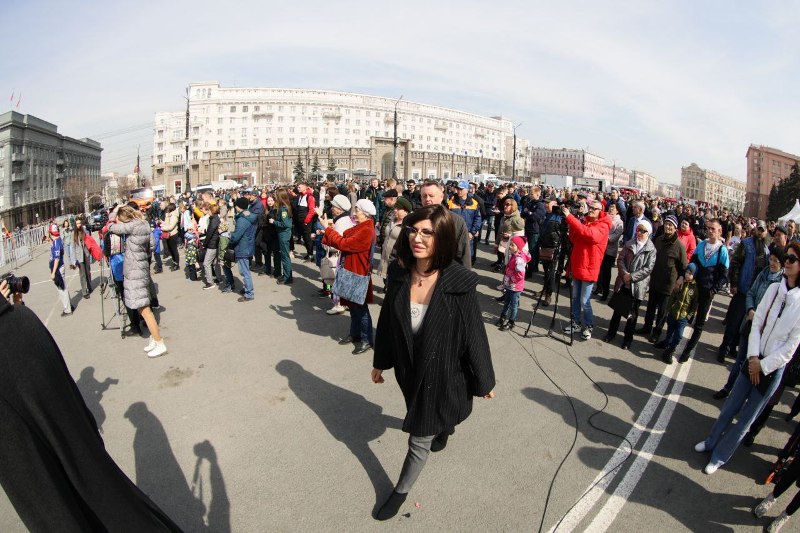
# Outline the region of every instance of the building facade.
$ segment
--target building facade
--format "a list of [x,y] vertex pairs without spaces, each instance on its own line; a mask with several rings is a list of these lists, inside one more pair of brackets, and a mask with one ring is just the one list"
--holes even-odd
[[681,193],[684,197],[692,199],[722,208],[727,208],[734,212],[742,212],[745,205],[745,183],[739,181],[711,170],[700,168],[695,162],[681,169]]
[[800,157],[771,147],[751,144],[746,153],[747,165],[746,206],[745,215],[762,219],[766,218],[770,191],[779,181],[788,177],[795,162],[800,161]]
[[[513,158],[513,126],[509,118],[488,117],[415,102],[358,94],[319,90],[221,87],[218,82],[190,83],[188,140],[186,112],[159,112],[155,118],[152,175],[153,185],[164,185],[168,195],[186,188],[186,164],[191,185],[229,179],[250,183],[287,183],[292,181],[294,168],[299,160],[306,171],[317,163],[320,172],[333,172],[346,177],[373,176],[383,179],[393,176],[396,160],[396,175],[401,179],[447,179],[480,171],[503,175],[510,171]],[[397,149],[394,157],[395,109],[397,113]]]
[[71,195],[74,204],[82,207],[71,212],[83,211],[84,200],[89,199],[101,190],[100,167],[102,149],[100,143],[89,139],[75,139],[59,134],[55,125],[33,116],[12,111],[0,115],[0,216],[8,229],[20,225],[35,224],[69,212],[68,206]]
[[646,172],[639,170],[632,170],[629,174],[629,185],[652,194],[656,193],[658,189],[658,180],[652,175]]

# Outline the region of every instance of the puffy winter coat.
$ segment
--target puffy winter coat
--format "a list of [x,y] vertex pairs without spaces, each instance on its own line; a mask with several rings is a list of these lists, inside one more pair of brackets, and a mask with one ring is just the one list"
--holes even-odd
[[235,247],[235,255],[236,259],[251,258],[255,251],[255,235],[257,227],[257,216],[247,211],[243,211],[235,215],[236,225],[234,233],[230,237],[228,247]]
[[634,298],[638,300],[644,300],[649,283],[651,274],[656,261],[656,249],[649,237],[639,251],[635,251],[636,239],[631,239],[624,244],[617,260],[618,275],[615,284],[615,291],[620,290],[623,285],[628,286],[623,279],[623,274],[627,273],[631,275],[630,289]]
[[678,238],[677,234],[673,234],[672,237],[667,237],[665,233],[652,240],[656,251],[656,261],[650,279],[650,291],[663,295],[667,295],[671,294],[676,283],[678,277],[683,275],[687,267],[688,263],[686,259],[685,248],[683,244]]
[[482,221],[479,205],[476,199],[469,195],[465,200],[461,200],[459,196],[453,196],[448,202],[447,207],[452,213],[461,216],[464,220],[470,233],[475,234],[479,232],[481,227]]
[[524,250],[519,250],[517,253],[511,254],[506,265],[503,281],[503,285],[505,289],[516,292],[520,292],[524,290],[525,273],[527,263],[531,260],[531,256]]
[[748,341],[748,357],[763,355],[761,366],[763,373],[767,375],[784,366],[790,361],[800,342],[800,286],[789,290],[785,278],[778,283],[771,284],[768,288],[755,313]]
[[678,230],[678,237],[684,245],[685,249],[686,249],[687,261],[691,261],[691,258],[697,246],[697,240],[694,235],[691,229],[683,233],[679,228]]
[[155,249],[154,238],[149,225],[145,220],[136,219],[123,223],[113,223],[108,227],[108,231],[117,235],[127,235],[125,243],[125,257],[123,267],[123,275],[124,301],[126,306],[132,309],[139,309],[150,305],[150,294],[149,289],[150,277],[149,252]]
[[569,238],[573,246],[570,258],[571,271],[574,279],[593,282],[597,280],[602,261],[607,245],[611,224],[611,218],[604,212],[600,212],[598,219],[590,222],[582,223],[578,218],[571,214],[565,218],[569,228]]

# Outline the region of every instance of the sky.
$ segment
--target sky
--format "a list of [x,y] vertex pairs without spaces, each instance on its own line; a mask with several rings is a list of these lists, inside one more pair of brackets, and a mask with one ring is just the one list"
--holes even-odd
[[214,80],[225,86],[329,89],[395,97],[491,116],[502,115],[521,125],[516,132],[534,146],[586,149],[619,166],[650,172],[661,181],[679,183],[681,168],[693,162],[743,181],[746,177],[746,150],[752,142],[800,155],[800,139],[793,124],[800,118],[800,52],[795,21],[800,19],[800,1],[744,2],[710,1],[630,2],[548,1],[426,1],[383,2],[302,0],[297,2],[241,1],[40,2],[15,0],[4,6],[6,52],[0,56],[0,112],[12,110],[33,115],[57,125],[60,133],[76,138],[93,137],[103,143],[103,171],[132,172],[138,146],[146,169],[152,153],[152,124],[155,112],[183,110],[185,89],[190,82]]

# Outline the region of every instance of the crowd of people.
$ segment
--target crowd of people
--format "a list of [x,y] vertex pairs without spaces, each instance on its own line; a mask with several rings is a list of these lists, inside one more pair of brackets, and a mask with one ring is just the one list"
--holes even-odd
[[[431,451],[439,451],[469,411],[444,383],[460,363],[458,353],[448,354],[448,364],[422,377],[413,352],[425,353],[435,341],[431,322],[460,315],[459,343],[486,353],[468,352],[476,383],[465,383],[474,396],[492,398],[494,381],[491,360],[475,297],[478,244],[489,247],[493,260],[482,267],[502,273],[497,300],[503,304],[496,325],[502,331],[514,330],[525,285],[537,274],[543,288],[533,296],[545,307],[553,305],[553,295],[563,286],[569,290],[570,309],[564,333],[589,341],[595,334],[594,300],[608,303],[614,312],[602,339],[611,344],[623,326],[621,349],[630,350],[637,334],[658,349],[665,364],[671,364],[688,325],[693,331],[677,358],[681,364],[694,357],[715,300],[730,296],[723,341],[716,354],[720,363],[733,359],[725,384],[713,397],[725,401],[718,420],[695,450],[712,454],[704,472],[710,475],[729,460],[741,442],[751,444],[785,388],[783,376],[794,366],[800,337],[800,298],[797,285],[800,236],[793,220],[786,224],[749,219],[725,209],[706,209],[664,198],[544,187],[428,181],[373,180],[366,184],[298,183],[294,186],[185,194],[158,201],[142,212],[135,203],[115,208],[100,236],[107,259],[122,264],[118,284],[136,333],[144,322],[152,337],[145,351],[154,358],[167,352],[151,309],[158,304],[151,277],[163,272],[162,260],[173,272],[183,267],[186,279],[223,293],[235,292],[234,263],[240,278],[238,303],[252,302],[256,296],[252,276],[271,276],[276,284],[293,284],[292,261],[313,264],[319,269],[319,297],[330,299],[328,314],[350,313],[350,328],[338,343],[353,346],[353,355],[375,349],[372,380],[381,384],[381,371],[393,367],[410,410],[403,428],[411,433],[407,458],[395,492],[378,514],[382,520],[396,514]],[[90,233],[77,221],[60,229],[52,226],[51,274],[65,303],[64,315],[71,313],[63,286],[64,267],[79,269],[84,298],[92,292],[88,265],[94,255]],[[450,415],[440,420],[435,413],[414,411],[418,402],[451,402]],[[377,291],[386,294],[375,332],[369,308]],[[419,398],[415,388],[423,378],[442,388],[430,398]],[[797,480],[799,468],[783,474]],[[800,502],[780,516],[785,520]],[[755,514],[767,512],[763,503]]]

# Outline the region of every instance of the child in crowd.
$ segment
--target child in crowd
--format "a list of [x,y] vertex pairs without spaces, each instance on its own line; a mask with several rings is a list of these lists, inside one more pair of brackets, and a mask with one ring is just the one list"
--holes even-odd
[[153,251],[154,258],[156,263],[156,266],[153,273],[160,273],[163,271],[161,254],[162,248],[161,244],[162,236],[161,224],[160,221],[156,221],[154,225],[153,234],[155,242],[155,248]]
[[504,304],[500,318],[497,325],[501,331],[508,331],[514,327],[519,305],[520,296],[524,288],[526,266],[532,257],[525,251],[527,240],[522,236],[516,236],[511,238],[508,249],[510,256],[506,266],[503,280]]
[[669,313],[666,320],[668,325],[665,339],[655,344],[655,348],[665,348],[661,359],[667,364],[671,364],[673,360],[673,354],[683,335],[684,330],[688,322],[688,318],[697,311],[699,293],[694,278],[697,268],[696,264],[690,263],[685,273],[683,285],[671,294],[668,304]]
[[186,245],[186,276],[189,281],[197,281],[197,271],[199,270],[197,246],[196,236],[193,231],[188,231],[184,234]]

